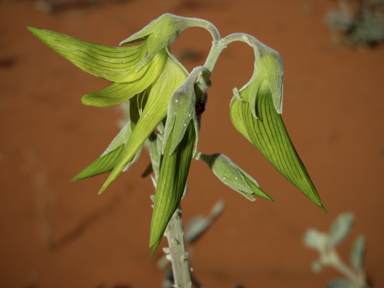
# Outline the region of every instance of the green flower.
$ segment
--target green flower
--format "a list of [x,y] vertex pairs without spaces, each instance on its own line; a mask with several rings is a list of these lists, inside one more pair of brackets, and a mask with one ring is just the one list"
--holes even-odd
[[261,44],[256,54],[255,71],[251,79],[239,92],[234,88],[235,96],[231,99],[230,110],[230,117],[236,129],[252,143],[279,172],[300,190],[319,207],[326,212],[319,196],[308,174],[291,141],[284,124],[281,115],[282,111],[283,65],[280,55],[275,51],[265,45]]
[[77,176],[73,180],[82,179],[113,170],[99,193],[103,192],[117,177],[121,172],[132,164],[138,157],[138,153],[144,142],[155,129],[158,124],[166,117],[168,109],[168,103],[172,94],[187,78],[188,73],[169,51],[170,46],[184,28],[180,17],[169,14],[165,14],[152,22],[142,30],[125,40],[121,44],[129,44],[144,41],[136,46],[111,47],[91,43],[48,30],[28,27],[32,34],[48,46],[86,72],[113,82],[110,86],[102,90],[84,95],[81,101],[86,105],[105,107],[118,104],[130,100],[131,106],[135,107],[132,112],[138,114],[135,120],[128,124],[100,157]]

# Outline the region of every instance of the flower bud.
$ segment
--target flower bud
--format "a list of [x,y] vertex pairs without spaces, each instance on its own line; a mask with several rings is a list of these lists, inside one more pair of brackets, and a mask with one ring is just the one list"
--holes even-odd
[[210,155],[199,153],[196,158],[206,163],[211,169],[214,174],[219,178],[219,180],[232,189],[240,193],[249,200],[254,201],[256,200],[253,195],[273,201],[275,201],[261,189],[259,187],[258,183],[250,176],[233,162],[233,161],[223,154],[218,153]]

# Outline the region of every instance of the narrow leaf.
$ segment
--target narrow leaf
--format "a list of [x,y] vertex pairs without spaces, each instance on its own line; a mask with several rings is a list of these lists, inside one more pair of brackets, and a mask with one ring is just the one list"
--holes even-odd
[[[230,107],[230,114],[232,122],[237,130],[245,136],[263,155],[278,171],[301,191],[311,200],[323,210],[326,211],[316,190],[289,137],[282,119],[275,109],[270,90],[265,87],[261,87],[256,98],[256,112],[258,119],[253,116],[249,105],[248,96],[248,89],[246,86],[240,93],[241,97],[244,101],[240,101],[233,96]],[[261,86],[269,84],[263,82]]]

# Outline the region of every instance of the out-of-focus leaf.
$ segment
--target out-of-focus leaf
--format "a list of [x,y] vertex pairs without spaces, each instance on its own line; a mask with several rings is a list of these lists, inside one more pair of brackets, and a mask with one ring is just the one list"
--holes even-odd
[[343,213],[338,216],[332,224],[331,227],[329,235],[328,246],[333,247],[339,244],[349,233],[351,229],[354,219],[354,218],[353,214],[348,212],[349,213]]
[[317,261],[312,262],[312,263],[311,267],[313,272],[318,273],[322,270],[323,266],[320,262],[316,260]]
[[363,270],[363,266],[365,250],[365,240],[364,235],[359,235],[356,239],[352,248],[351,255],[351,263],[354,269],[358,270],[356,271],[361,271]]
[[240,101],[233,96],[230,107],[230,114],[232,122],[237,130],[245,136],[264,156],[278,171],[324,211],[326,211],[316,190],[288,135],[282,119],[275,109],[268,83],[264,81],[260,86],[259,92],[256,98],[256,106],[255,110],[258,117],[257,119],[253,116],[250,108],[248,90],[247,86],[240,91],[240,95],[243,101]]
[[210,215],[208,217],[204,217],[200,215],[197,216],[191,219],[189,223],[187,225],[185,231],[185,235],[186,239],[189,243],[193,243],[200,236],[210,227],[215,219],[220,215],[223,210],[224,206],[224,202],[220,199],[214,206],[211,211]]
[[[186,184],[190,165],[192,157],[193,148],[195,133],[194,123],[190,122],[184,137],[176,149],[170,156],[171,142],[166,145],[162,162],[161,164],[160,173],[156,189],[154,206],[151,224],[150,245],[148,246],[152,247],[151,255],[155,252],[162,238],[167,225],[180,203]],[[172,131],[170,137],[172,137]]]
[[332,280],[328,283],[327,288],[354,288],[353,284],[347,280],[343,279],[336,279]]
[[304,244],[308,247],[311,248],[315,249],[319,251],[322,251],[326,245],[327,238],[326,234],[322,233],[315,229],[311,228],[309,229],[308,229],[303,239]]

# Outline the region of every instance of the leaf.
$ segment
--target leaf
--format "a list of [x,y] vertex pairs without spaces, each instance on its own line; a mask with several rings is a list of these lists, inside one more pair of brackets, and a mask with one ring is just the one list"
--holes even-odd
[[353,245],[351,253],[351,263],[354,269],[356,269],[358,271],[363,271],[363,266],[365,250],[365,240],[364,235],[359,235],[356,239]]
[[[81,69],[95,76],[103,78],[107,80],[120,83],[125,82],[131,82],[143,77],[150,65],[148,65],[138,72],[135,71],[138,64],[144,56],[147,48],[149,44],[145,42],[139,45],[124,47],[111,47],[92,43],[59,33],[48,30],[30,27],[27,27],[31,33],[49,47]],[[157,76],[162,72],[159,66],[155,68],[159,68]]]
[[352,213],[341,213],[335,220],[332,224],[331,227],[329,235],[328,246],[333,247],[339,244],[349,233],[351,229],[354,219],[354,217]]
[[308,246],[307,247],[315,249],[319,251],[323,251],[326,245],[327,238],[325,234],[318,231],[318,230],[311,228],[307,230],[305,235],[303,239],[304,245]]
[[339,278],[341,279],[336,279],[332,280],[328,283],[327,288],[354,288],[353,284],[347,280],[343,279]]
[[138,150],[160,122],[164,119],[167,113],[169,100],[173,92],[183,83],[187,76],[186,70],[168,53],[168,59],[163,72],[151,87],[146,90],[147,96],[147,102],[144,109],[130,138],[120,157],[118,162],[99,192],[102,193],[117,177],[123,170],[126,165],[130,162]]
[[[151,255],[154,253],[163,236],[167,225],[180,203],[186,184],[192,156],[195,133],[195,129],[192,121],[189,125],[184,137],[173,154],[170,155],[171,142],[165,147],[165,151],[161,165],[159,178],[156,189],[154,206],[151,224],[150,244],[149,245],[152,249]],[[170,136],[171,138],[173,133],[172,131]]]
[[251,142],[263,155],[282,175],[299,189],[299,190],[324,211],[326,211],[316,190],[289,137],[282,119],[280,115],[276,111],[272,99],[268,84],[264,80],[256,98],[256,112],[258,119],[253,116],[249,105],[248,96],[249,98],[247,86],[239,92],[243,101],[240,101],[233,96],[230,106],[230,115],[232,122],[237,130]]

